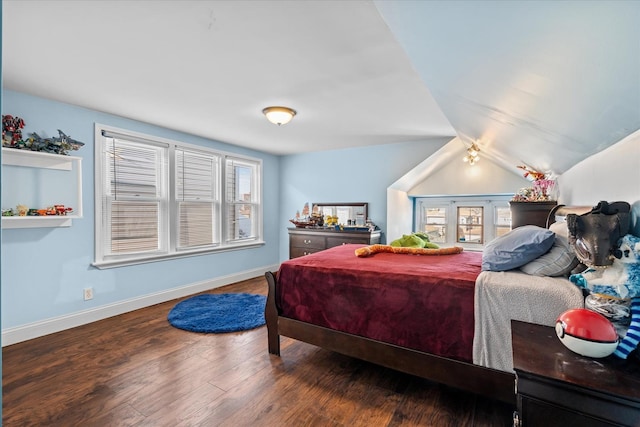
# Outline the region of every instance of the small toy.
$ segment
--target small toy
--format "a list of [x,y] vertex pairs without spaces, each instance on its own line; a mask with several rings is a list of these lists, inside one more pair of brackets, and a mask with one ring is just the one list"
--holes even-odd
[[601,358],[611,355],[616,349],[618,345],[618,336],[614,327],[608,319],[602,315],[593,311],[582,308],[567,310],[560,315],[556,321],[555,330],[556,334],[562,343],[572,351],[581,355],[596,358]]
[[57,154],[68,155],[68,151],[73,150],[77,150],[85,144],[78,141],[65,134],[62,130],[58,129],[59,137],[47,138],[43,138],[33,131],[25,143],[25,147],[33,151],[42,151]]
[[14,117],[11,115],[2,115],[2,145],[6,147],[16,147],[22,140],[22,133],[21,129],[24,128],[25,124],[24,120],[18,117]]
[[55,214],[58,215],[66,215],[73,212],[73,208],[69,207],[65,207],[64,205],[54,205]]
[[26,216],[28,212],[29,208],[25,205],[20,204],[16,206],[16,209],[18,216]]
[[327,214],[324,219],[324,221],[325,225],[329,226],[333,226],[338,225],[338,217]]

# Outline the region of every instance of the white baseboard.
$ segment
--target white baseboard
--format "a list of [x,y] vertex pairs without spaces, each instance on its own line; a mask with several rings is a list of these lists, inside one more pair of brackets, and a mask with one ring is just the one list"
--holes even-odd
[[66,315],[2,330],[2,347],[86,324],[156,304],[187,296],[263,275],[267,271],[276,271],[280,264],[276,264],[204,281],[190,284],[185,286],[114,303]]

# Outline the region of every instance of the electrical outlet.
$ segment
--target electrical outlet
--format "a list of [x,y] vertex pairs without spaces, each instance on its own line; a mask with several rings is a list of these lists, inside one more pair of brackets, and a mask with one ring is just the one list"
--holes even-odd
[[91,287],[87,288],[84,288],[83,292],[84,296],[84,301],[93,299],[93,288]]

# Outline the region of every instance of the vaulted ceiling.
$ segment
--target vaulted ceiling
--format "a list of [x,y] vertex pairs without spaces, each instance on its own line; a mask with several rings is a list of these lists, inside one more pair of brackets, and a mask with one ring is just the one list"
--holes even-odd
[[[423,1],[113,1],[7,1],[3,1],[3,87],[274,154],[286,154],[458,136],[454,143],[478,141],[484,154],[506,166],[523,163],[558,174],[588,156],[616,142],[640,128],[640,2]],[[267,122],[260,111],[268,105],[286,105],[299,111],[292,122],[280,128]]]

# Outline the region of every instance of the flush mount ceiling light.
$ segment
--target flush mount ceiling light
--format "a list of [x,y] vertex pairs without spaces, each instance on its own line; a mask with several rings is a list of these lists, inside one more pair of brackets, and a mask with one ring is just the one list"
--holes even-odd
[[281,125],[286,124],[291,121],[296,114],[296,111],[292,109],[287,107],[277,106],[272,106],[263,109],[262,111],[263,113],[269,121],[280,126]]
[[479,162],[479,154],[480,150],[476,143],[474,142],[467,150],[467,154],[463,159],[464,162],[468,162],[469,164],[473,166],[478,160]]

